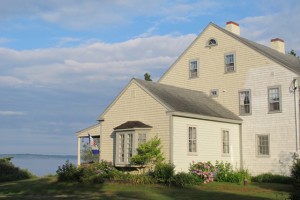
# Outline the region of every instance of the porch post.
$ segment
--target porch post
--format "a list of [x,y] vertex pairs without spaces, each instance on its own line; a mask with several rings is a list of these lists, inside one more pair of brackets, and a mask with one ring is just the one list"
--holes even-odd
[[81,163],[81,139],[79,136],[77,139],[78,148],[77,157],[77,165],[79,166]]

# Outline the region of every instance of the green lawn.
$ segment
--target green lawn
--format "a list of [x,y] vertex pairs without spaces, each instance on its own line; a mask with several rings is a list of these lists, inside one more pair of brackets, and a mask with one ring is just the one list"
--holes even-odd
[[61,183],[57,182],[55,177],[48,177],[12,182],[0,183],[0,199],[150,199],[156,200],[181,199],[208,199],[212,200],[216,199],[220,200],[250,199],[248,200],[261,199],[286,199],[293,189],[292,185],[274,184],[250,184],[245,186],[227,183],[215,183],[187,188],[178,188],[159,185],[134,185],[113,183],[97,184],[91,185],[75,183]]

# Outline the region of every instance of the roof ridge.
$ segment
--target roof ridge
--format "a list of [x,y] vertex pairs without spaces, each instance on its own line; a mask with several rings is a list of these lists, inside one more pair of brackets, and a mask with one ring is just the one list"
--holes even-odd
[[219,30],[232,37],[236,39],[244,44],[249,47],[265,56],[292,71],[298,74],[300,74],[300,60],[296,57],[292,56],[288,54],[282,53],[275,50],[270,47],[253,41],[235,34],[213,23],[209,23],[213,26]]

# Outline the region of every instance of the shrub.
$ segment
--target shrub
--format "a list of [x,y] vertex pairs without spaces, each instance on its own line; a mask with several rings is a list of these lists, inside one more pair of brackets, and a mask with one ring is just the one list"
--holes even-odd
[[295,190],[293,193],[292,192],[290,198],[293,200],[300,199],[300,159],[298,158],[297,157],[294,161],[294,162],[291,168],[291,176],[294,180],[294,184]]
[[153,138],[147,142],[139,145],[137,149],[137,154],[132,157],[130,161],[131,164],[136,165],[151,165],[164,160],[163,156],[161,152],[160,141],[161,140],[156,137]]
[[215,167],[216,171],[216,177],[215,175],[216,181],[221,182],[239,182],[238,177],[234,172],[230,163],[221,161],[222,162],[216,161]]
[[263,183],[261,182],[268,183],[274,183],[291,184],[293,181],[294,180],[290,177],[280,175],[269,173],[265,173],[252,177],[252,181],[254,182],[258,182]]
[[66,163],[61,166],[59,166],[57,171],[56,172],[58,176],[58,181],[80,181],[82,176],[83,176],[83,170],[82,168],[78,168],[73,164],[68,161],[70,160],[67,160]]
[[246,181],[251,182],[252,179],[250,173],[249,174],[248,170],[242,169],[235,172],[236,173],[237,173],[239,181],[239,183],[243,184],[245,180]]
[[202,183],[202,181],[196,176],[190,173],[180,172],[181,173],[177,173],[177,174],[170,178],[170,184],[174,186],[181,187],[185,187],[193,185],[196,185]]
[[115,175],[117,170],[114,168],[111,162],[108,162],[103,160],[99,163],[93,163],[82,169],[83,170],[83,174],[81,178],[81,181],[85,183],[102,183],[106,180],[110,180],[113,179],[114,175]]
[[157,163],[153,172],[153,175],[155,179],[156,179],[158,183],[168,183],[170,179],[174,174],[174,170],[175,166],[173,164],[167,163]]
[[156,180],[152,177],[148,175],[144,174],[129,174],[128,173],[127,178],[128,183],[135,184],[151,184],[156,183]]
[[215,167],[209,162],[201,162],[195,163],[194,160],[190,166],[189,170],[191,174],[195,175],[205,184],[211,182],[213,182],[214,178],[213,173],[215,171]]
[[11,159],[14,157],[3,157],[5,158],[0,158],[0,182],[11,181],[13,181],[27,179],[34,177],[28,170],[21,169],[18,167],[14,166],[14,165],[11,161]]
[[295,159],[293,164],[291,168],[291,176],[296,182],[300,184],[300,159],[298,158],[299,159]]

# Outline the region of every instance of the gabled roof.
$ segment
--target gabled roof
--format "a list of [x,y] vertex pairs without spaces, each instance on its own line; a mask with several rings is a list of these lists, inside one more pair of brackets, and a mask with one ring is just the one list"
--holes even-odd
[[150,126],[139,121],[128,121],[114,128],[114,130],[125,129],[143,128],[152,128],[152,126]]
[[286,54],[281,53],[269,47],[257,43],[237,35],[211,22],[206,27],[194,40],[177,59],[161,77],[158,82],[160,82],[172,68],[182,57],[193,45],[201,36],[204,31],[210,26],[212,26],[239,41],[255,51],[258,52],[267,57],[275,62],[300,75],[300,60],[294,56]]
[[285,67],[294,72],[298,74],[300,74],[300,61],[297,57],[290,55],[281,53],[269,47],[262,45],[239,36],[225,29],[220,27],[213,23],[208,24],[211,25],[219,30],[232,37],[241,42],[247,46],[260,53],[272,60]]
[[163,104],[170,109],[170,111],[194,114],[204,116],[216,118],[228,119],[233,120],[242,121],[242,119],[214,100],[209,97],[204,93],[200,91],[191,90],[177,87],[158,83],[150,81],[146,81],[138,79],[132,79],[135,81],[143,88],[147,91]]

